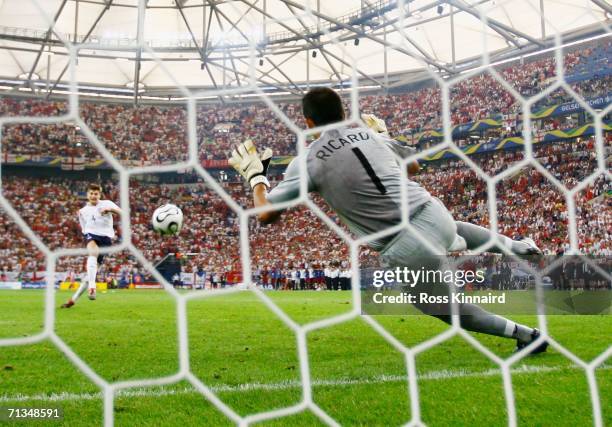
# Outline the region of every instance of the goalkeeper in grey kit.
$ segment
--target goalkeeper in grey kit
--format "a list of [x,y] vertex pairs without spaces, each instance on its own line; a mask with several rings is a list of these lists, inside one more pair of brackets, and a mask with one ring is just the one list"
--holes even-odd
[[[433,197],[416,182],[402,177],[398,157],[405,158],[415,153],[414,149],[390,138],[382,121],[373,116],[362,116],[369,128],[341,126],[324,132],[305,150],[308,191],[320,194],[351,232],[360,237],[382,231],[400,223],[402,214],[400,188],[403,184],[407,190],[410,224],[414,230],[406,229],[395,234],[368,242],[369,246],[380,253],[383,263],[390,267],[422,268],[425,264],[430,267],[450,251],[474,249],[490,241],[492,231],[470,223],[455,221],[439,199]],[[255,207],[266,206],[295,199],[300,193],[299,158],[295,158],[288,166],[283,181],[270,191],[266,174],[272,154],[270,148],[259,154],[252,141],[248,140],[234,150],[229,162],[252,186]],[[467,330],[515,339],[519,350],[539,338],[539,331],[486,311],[477,305],[464,303],[457,305],[461,326]],[[303,113],[308,127],[313,128],[343,121],[345,117],[341,99],[336,92],[328,88],[316,88],[309,91],[302,99]],[[496,236],[508,250],[520,255],[529,255],[542,253],[531,239],[516,241],[502,235]],[[451,310],[448,304],[443,307],[416,303],[416,307],[423,312],[439,318],[447,323],[451,322]],[[432,295],[450,295],[447,284],[416,285],[413,291],[426,292]],[[269,210],[258,215],[260,222],[269,223],[279,220],[282,210]],[[532,354],[546,351],[547,343],[544,341],[531,349]],[[433,248],[425,247],[417,237],[417,233],[432,244]],[[500,248],[491,248],[491,252],[502,252]],[[415,162],[409,169],[419,169]]]

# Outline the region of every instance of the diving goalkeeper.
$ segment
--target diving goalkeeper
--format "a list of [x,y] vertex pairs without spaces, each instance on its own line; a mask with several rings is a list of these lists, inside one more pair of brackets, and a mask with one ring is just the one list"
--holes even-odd
[[[455,221],[439,199],[433,197],[416,182],[403,179],[397,156],[404,158],[414,154],[414,149],[388,137],[383,123],[372,117],[363,117],[371,128],[340,127],[321,133],[305,152],[308,191],[320,194],[351,232],[360,237],[369,235],[399,224],[401,220],[400,185],[406,185],[409,208],[409,221],[414,230],[406,229],[393,235],[370,241],[369,246],[380,253],[383,263],[389,267],[408,267],[416,269],[452,251],[478,248],[490,240],[491,230],[472,224]],[[234,150],[229,162],[251,185],[256,208],[295,199],[299,194],[299,158],[294,158],[287,168],[284,180],[268,193],[270,186],[266,175],[272,152],[268,148],[260,155],[251,141],[246,141]],[[515,339],[518,351],[536,340],[540,334],[538,330],[488,312],[476,305],[464,303],[458,305],[461,327],[471,331]],[[308,127],[313,128],[343,121],[345,117],[342,102],[338,94],[330,88],[316,88],[309,91],[302,99],[303,112]],[[531,238],[517,241],[498,234],[499,241],[515,254],[526,255],[541,253]],[[442,308],[428,304],[415,304],[417,309],[451,323],[449,303]],[[449,288],[444,283],[422,284],[413,289],[433,295],[449,295]],[[262,223],[271,223],[280,218],[282,211],[270,210],[257,215]],[[433,245],[434,250],[423,246],[415,234],[420,235]],[[548,343],[544,342],[530,351],[536,353],[545,351]],[[499,247],[490,251],[501,252]]]

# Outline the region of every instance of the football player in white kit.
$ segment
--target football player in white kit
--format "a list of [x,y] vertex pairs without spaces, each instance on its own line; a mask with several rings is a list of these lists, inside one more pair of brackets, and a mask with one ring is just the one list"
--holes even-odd
[[84,207],[79,210],[78,215],[80,225],[88,250],[88,255],[86,264],[87,276],[87,283],[82,282],[77,290],[74,294],[61,308],[69,308],[73,306],[84,291],[88,287],[88,298],[95,301],[96,295],[96,280],[98,265],[102,262],[104,255],[99,255],[99,248],[104,247],[111,246],[115,233],[113,226],[113,214],[121,215],[122,211],[115,203],[109,200],[100,200],[101,194],[101,187],[95,183],[88,186],[87,196],[88,202]]
[[[492,231],[477,225],[455,221],[439,199],[431,196],[428,191],[412,180],[403,178],[397,156],[405,158],[414,153],[413,149],[381,133],[375,135],[367,128],[342,126],[319,134],[305,151],[308,192],[318,192],[341,220],[358,237],[370,235],[400,223],[402,214],[400,188],[403,184],[407,190],[410,223],[416,231],[406,229],[391,236],[383,237],[368,243],[371,248],[379,252],[384,265],[392,268],[399,267],[421,268],[426,263],[434,263],[450,251],[479,248],[490,240]],[[239,145],[233,152],[229,162],[252,187],[255,207],[266,206],[295,199],[299,194],[300,185],[299,170],[299,159],[294,159],[288,166],[283,181],[268,193],[270,186],[266,174],[272,155],[270,148],[259,154],[251,140]],[[458,306],[461,326],[467,330],[515,339],[519,351],[540,337],[538,330],[488,312],[474,304],[462,303]],[[343,121],[345,117],[341,97],[330,88],[316,88],[309,91],[302,100],[303,113],[308,127],[313,128]],[[515,241],[498,233],[497,237],[508,250],[520,255],[529,255],[542,253],[531,239]],[[450,304],[416,304],[420,311],[451,323]],[[448,286],[443,283],[418,283],[413,291],[435,295],[449,295]],[[265,223],[275,222],[283,211],[269,210],[258,215],[259,220]],[[548,344],[544,341],[530,350],[533,354],[545,351]],[[420,243],[415,234],[425,238],[434,247],[433,251]],[[499,248],[490,248],[490,252],[504,252]]]

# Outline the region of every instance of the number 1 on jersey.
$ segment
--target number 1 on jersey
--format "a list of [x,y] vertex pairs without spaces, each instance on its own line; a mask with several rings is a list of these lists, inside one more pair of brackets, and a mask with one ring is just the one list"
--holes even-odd
[[388,192],[380,179],[376,174],[371,165],[363,153],[358,147],[354,147],[352,150],[354,154],[355,154],[366,171],[368,175],[380,193],[384,195]]

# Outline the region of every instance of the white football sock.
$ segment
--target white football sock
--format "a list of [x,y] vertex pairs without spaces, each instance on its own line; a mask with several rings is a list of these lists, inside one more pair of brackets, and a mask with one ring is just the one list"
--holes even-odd
[[[524,325],[520,324],[514,324],[514,329],[512,337],[517,339],[522,342],[531,342],[532,336],[534,329]],[[509,321],[509,323],[515,323],[510,321]]]
[[96,287],[97,265],[97,257],[93,256],[88,256],[87,261],[87,269],[88,285],[89,289],[95,289]]
[[508,320],[507,319],[503,336],[509,338],[517,338],[514,336],[517,325],[515,322]]
[[82,282],[77,290],[71,299],[75,303],[85,290],[87,285],[86,284],[85,282]]

